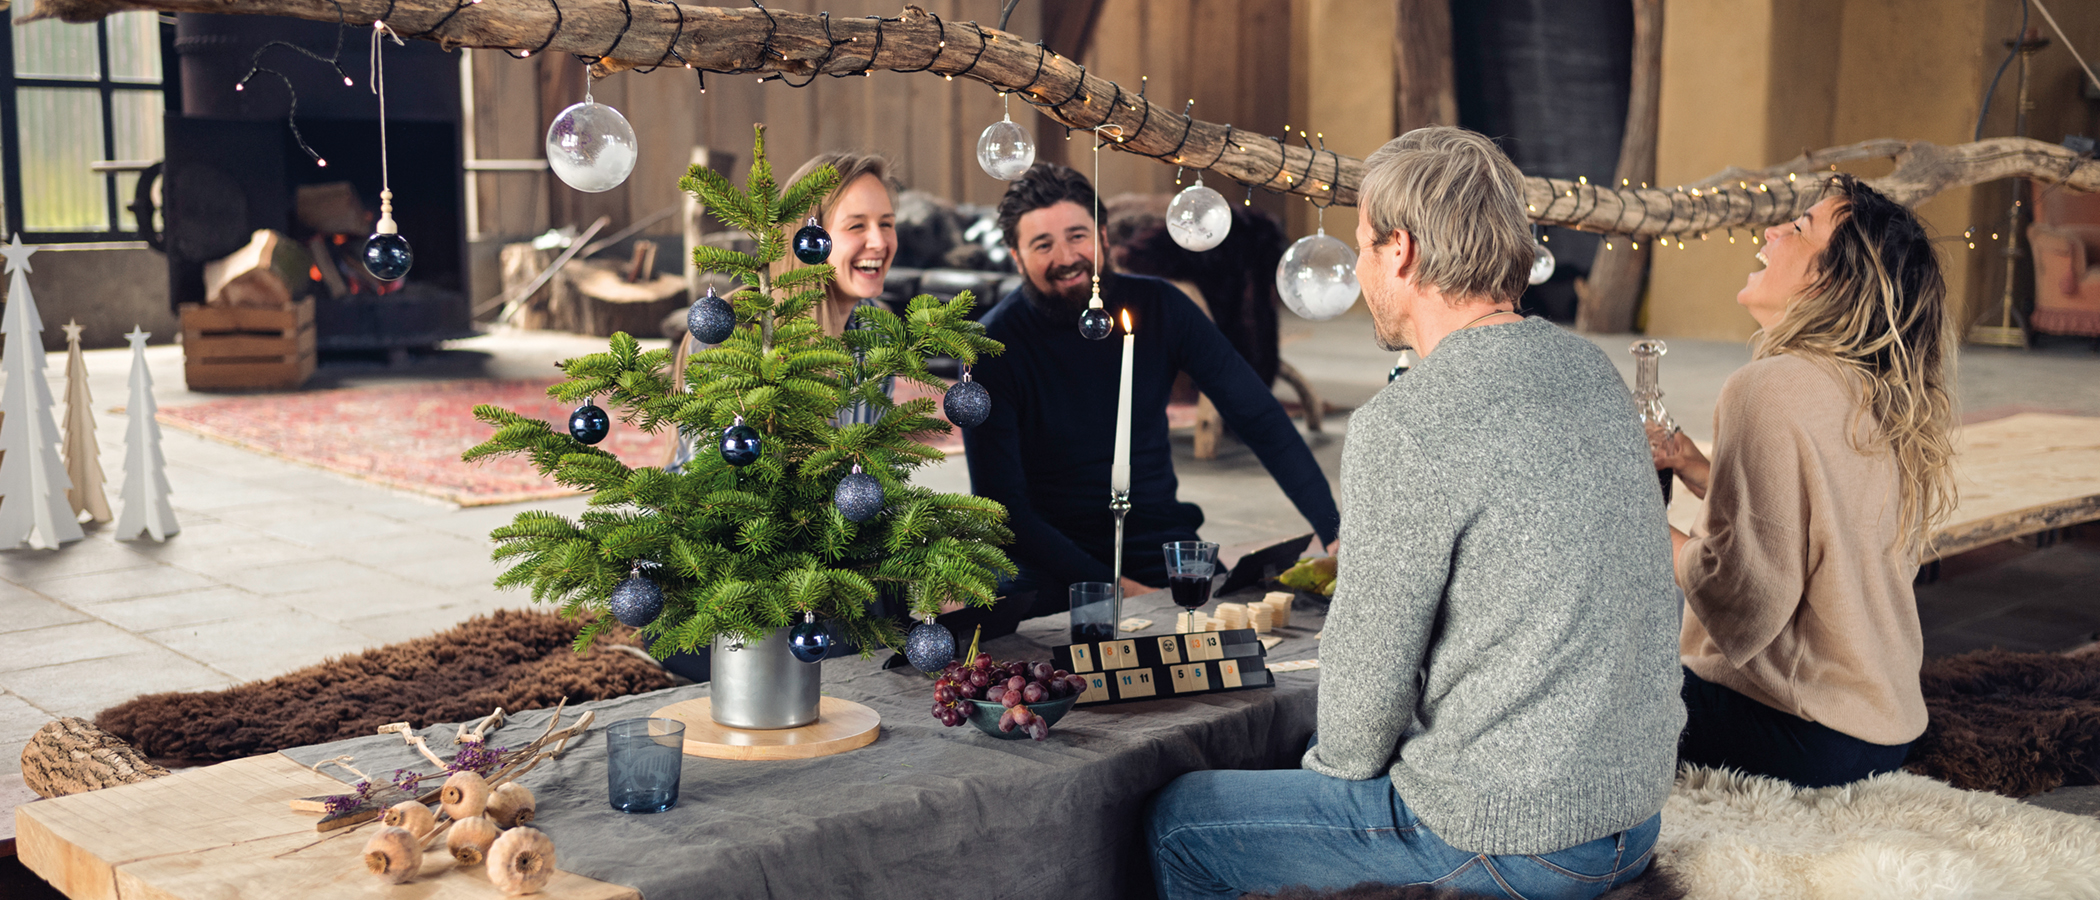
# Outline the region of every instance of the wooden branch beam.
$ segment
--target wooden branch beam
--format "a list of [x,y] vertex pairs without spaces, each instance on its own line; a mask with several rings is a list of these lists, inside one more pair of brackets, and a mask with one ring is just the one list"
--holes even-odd
[[[782,78],[795,85],[815,77],[854,77],[880,70],[967,78],[1016,94],[1067,127],[1086,131],[1102,126],[1108,147],[1220,174],[1253,186],[1344,206],[1354,205],[1361,160],[1225,125],[1184,118],[1179,111],[1146,99],[1016,35],[964,22],[947,22],[910,6],[898,17],[879,20],[746,8],[727,8],[625,0],[558,0],[561,6],[539,0],[39,0],[35,13],[17,22],[49,18],[82,23],[127,10],[267,15],[333,22],[365,27],[391,8],[389,23],[402,36],[433,40],[444,46],[574,54],[601,60],[599,73],[682,63],[724,77]],[[1830,163],[1895,156],[1898,169],[1870,184],[1912,205],[1945,189],[2015,176],[2089,192],[2100,191],[2100,161],[2079,158],[2064,148],[2029,139],[2000,138],[1955,146],[1884,140],[1807,154],[1795,163],[1753,173],[1731,170],[1680,191],[1529,177],[1526,198],[1533,221],[1631,238],[1678,237],[1785,222],[1813,204]]]

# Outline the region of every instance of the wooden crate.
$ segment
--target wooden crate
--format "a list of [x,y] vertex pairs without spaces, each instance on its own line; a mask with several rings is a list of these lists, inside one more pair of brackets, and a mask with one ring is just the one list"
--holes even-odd
[[220,389],[295,388],[303,384],[316,368],[315,300],[309,298],[284,309],[264,309],[184,305],[182,313],[186,384],[191,389]]

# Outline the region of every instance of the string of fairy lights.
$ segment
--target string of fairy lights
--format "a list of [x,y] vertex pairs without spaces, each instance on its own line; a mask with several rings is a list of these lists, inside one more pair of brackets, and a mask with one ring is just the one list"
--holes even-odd
[[[1107,146],[1176,166],[1176,185],[1189,167],[1227,176],[1244,189],[1243,204],[1251,205],[1254,191],[1300,195],[1321,212],[1354,194],[1352,162],[1326,145],[1324,134],[1297,128],[1302,160],[1293,161],[1289,125],[1282,135],[1256,135],[1275,143],[1275,168],[1260,178],[1243,178],[1220,168],[1228,149],[1251,155],[1248,133],[1227,122],[1209,161],[1188,159],[1190,145],[1210,124],[1193,119],[1193,98],[1184,104],[1172,145],[1154,152],[1132,144],[1163,128],[1172,128],[1172,117],[1147,98],[1149,75],[1131,95],[1119,83],[1090,75],[1083,63],[1063,57],[1039,40],[1032,42],[1038,55],[1029,79],[1008,85],[977,69],[994,43],[1020,40],[972,21],[952,23],[928,11],[938,38],[925,58],[883,65],[884,27],[906,23],[906,16],[866,16],[874,29],[860,65],[827,72],[843,51],[860,48],[861,36],[833,37],[831,13],[817,13],[824,35],[822,56],[791,58],[775,47],[781,21],[762,2],[751,0],[751,6],[767,18],[767,29],[752,64],[724,68],[698,65],[677,50],[689,24],[684,9],[672,0],[643,0],[653,6],[670,7],[676,17],[671,36],[653,63],[633,69],[643,75],[671,65],[694,71],[704,94],[707,75],[731,76],[768,70],[756,80],[806,89],[822,74],[835,78],[870,77],[878,67],[906,74],[931,71],[955,55],[969,54],[959,68],[938,73],[950,83],[958,76],[972,77],[992,87],[1002,101],[1015,94],[1064,126],[1067,141],[1074,131],[1094,131],[1098,146]],[[1593,185],[1588,178],[1531,178],[1527,214],[1534,223],[1600,234],[1607,250],[1623,240],[1636,250],[1643,239],[1652,239],[1657,247],[1687,249],[1692,239],[1707,241],[1716,234],[1734,244],[1741,229],[1751,244],[1761,243],[1758,228],[1792,219],[1818,198],[1828,174],[1789,172],[1784,176],[1658,189],[1622,178],[1619,187]],[[292,94],[286,117],[296,144],[322,167],[327,161],[307,143],[296,124],[297,96],[288,77],[261,64],[267,51],[285,47],[330,66],[347,86],[353,82],[341,67],[341,31],[351,27],[340,0],[327,0],[335,9],[339,33],[334,51],[326,55],[280,40],[258,47],[236,90],[261,73],[278,77]],[[620,0],[622,22],[602,54],[571,54],[587,65],[603,64],[626,42],[636,18],[632,0]],[[505,54],[522,60],[545,52],[569,22],[558,0],[545,0],[554,13],[553,24],[534,48]],[[1052,61],[1068,62],[1079,70],[1061,97],[1043,95],[1044,79]],[[482,0],[457,0],[437,21],[404,37],[427,37]],[[1971,226],[1961,238],[1971,249],[2002,234]],[[1102,92],[1111,93],[1097,120],[1084,122],[1074,109],[1089,109]],[[1104,133],[1120,110],[1137,120]],[[788,62],[810,74],[798,80],[777,67]],[[389,21],[399,0],[388,0],[377,21]]]

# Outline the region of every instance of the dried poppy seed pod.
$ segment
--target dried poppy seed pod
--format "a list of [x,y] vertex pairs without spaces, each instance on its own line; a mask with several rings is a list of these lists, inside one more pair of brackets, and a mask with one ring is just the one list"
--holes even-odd
[[504,832],[489,849],[486,863],[488,875],[492,883],[509,895],[535,894],[545,886],[555,869],[555,852],[553,843],[544,833],[529,827],[517,827]]
[[362,853],[367,869],[387,883],[400,884],[411,880],[419,871],[423,854],[421,840],[405,828],[390,826],[381,829],[369,840]]
[[504,828],[530,824],[534,820],[536,801],[534,795],[520,784],[510,782],[497,787],[487,802],[485,815]]
[[427,837],[436,826],[435,814],[420,801],[408,800],[396,804],[388,809],[383,818],[383,825],[405,829],[418,838]]
[[502,829],[489,818],[477,816],[457,821],[450,830],[447,837],[447,849],[461,865],[474,865],[483,863],[487,858],[490,848],[502,833]]
[[456,821],[483,815],[491,790],[485,779],[474,771],[460,771],[450,776],[444,784],[440,794],[441,809],[451,819]]

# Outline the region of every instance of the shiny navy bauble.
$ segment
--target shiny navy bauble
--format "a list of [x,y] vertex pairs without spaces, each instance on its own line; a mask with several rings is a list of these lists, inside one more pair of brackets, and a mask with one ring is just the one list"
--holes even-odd
[[661,613],[664,605],[664,597],[660,587],[645,577],[637,573],[622,581],[612,592],[609,603],[612,614],[620,622],[632,627],[643,627],[654,621]]
[[720,442],[720,451],[724,460],[733,466],[746,466],[760,458],[762,447],[761,435],[752,427],[740,423],[731,426],[723,431]]
[[956,646],[953,635],[944,626],[928,621],[916,625],[907,635],[905,645],[905,656],[911,664],[922,672],[931,673],[938,672],[955,658]]
[[943,411],[950,422],[962,428],[974,428],[988,419],[991,401],[988,391],[980,384],[973,381],[965,381],[948,388],[943,401]]
[[568,425],[569,433],[577,440],[588,445],[594,445],[602,441],[609,433],[610,423],[609,417],[605,411],[588,401],[584,406],[578,408],[572,413]]
[[825,658],[832,646],[832,636],[826,624],[820,621],[806,620],[797,624],[791,629],[788,640],[789,651],[799,661],[813,663]]
[[814,222],[797,231],[793,240],[793,252],[797,259],[808,265],[816,265],[824,263],[829,257],[833,244],[832,239],[824,228]]
[[1079,329],[1082,336],[1090,340],[1103,340],[1110,336],[1114,321],[1104,309],[1091,307],[1082,313],[1079,322]]
[[369,237],[364,246],[362,255],[365,268],[374,277],[383,281],[393,281],[402,278],[410,269],[414,260],[413,252],[407,239],[398,233],[385,234],[375,233]]

